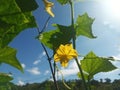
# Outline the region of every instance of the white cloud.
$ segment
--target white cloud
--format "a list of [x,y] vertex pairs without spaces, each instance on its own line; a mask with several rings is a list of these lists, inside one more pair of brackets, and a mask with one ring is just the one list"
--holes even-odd
[[115,60],[120,60],[120,54],[116,56],[113,56]]
[[118,46],[116,46],[118,53],[117,55],[112,56],[116,61],[120,61],[120,46],[116,45]]
[[42,54],[43,55],[45,56],[46,54],[44,50]]
[[109,25],[111,23],[108,21],[104,21],[103,24],[105,25]]
[[24,69],[25,67],[27,66],[23,63],[21,64]]
[[[111,29],[115,29],[116,30],[114,25],[112,25],[114,24],[109,21],[105,21],[104,20],[103,25],[106,26]],[[109,30],[108,28],[107,30]]]
[[26,84],[23,82],[23,81],[19,80],[17,84],[17,85],[22,86]]
[[63,68],[58,72],[59,76],[61,76],[61,72],[62,73],[64,77],[77,74],[79,71],[78,67],[75,61],[73,61],[69,64],[68,68]]
[[26,70],[29,72],[34,75],[40,75],[41,74],[38,67],[33,67],[33,68]]
[[116,60],[112,62],[113,64],[119,68],[120,68],[120,54],[117,55],[112,57]]
[[48,70],[46,70],[44,74],[45,75],[49,74],[51,72]]
[[53,78],[50,78],[49,81],[54,81]]
[[46,54],[44,50],[38,57],[39,58],[32,63],[35,65],[36,65],[40,63],[42,61],[40,59],[44,57]]
[[45,51],[43,51],[39,56],[38,58],[40,59],[46,55]]
[[119,75],[120,69],[115,69],[115,70],[108,72],[103,72],[99,73],[94,76],[94,79],[99,80],[102,78],[102,79],[109,78],[113,81],[115,79],[119,79]]
[[36,65],[42,61],[39,60],[37,60],[32,63],[35,65]]

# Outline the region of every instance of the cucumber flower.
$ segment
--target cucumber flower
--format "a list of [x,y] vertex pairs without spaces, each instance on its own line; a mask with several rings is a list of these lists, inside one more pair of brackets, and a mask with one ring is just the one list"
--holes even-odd
[[53,7],[54,3],[50,2],[47,0],[43,0],[45,7],[46,12],[53,17],[55,16],[51,9],[52,9],[52,5]]
[[60,61],[61,65],[61,66],[65,67],[69,66],[68,65],[69,60],[70,60],[77,57],[78,55],[75,49],[73,49],[72,44],[67,44],[65,45],[60,45],[55,54],[54,55],[54,61],[56,62]]

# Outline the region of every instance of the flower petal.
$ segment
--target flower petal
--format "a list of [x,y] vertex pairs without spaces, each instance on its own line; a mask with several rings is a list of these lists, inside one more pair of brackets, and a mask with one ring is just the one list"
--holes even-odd
[[51,2],[50,2],[47,0],[43,0],[43,1],[45,5],[45,9],[47,13],[53,17],[55,16],[51,9],[53,8],[51,7],[55,4]]
[[57,62],[61,59],[59,57],[58,54],[55,54],[54,57],[54,61]]
[[51,7],[47,7],[45,8],[47,12],[47,13],[53,17],[55,16],[51,9]]
[[50,2],[47,0],[43,0],[43,1],[45,5],[45,7],[51,7],[55,4],[51,2]]
[[78,54],[73,48],[69,54],[69,56],[75,57],[74,58],[78,56]]
[[54,56],[54,61],[56,62],[60,61],[61,65],[64,67],[66,67],[68,65],[68,61],[72,59],[77,57],[78,55],[75,49],[73,49],[72,44],[68,44],[64,45],[61,44],[57,50]]
[[61,60],[60,62],[63,67],[67,67],[68,65],[68,60]]
[[66,54],[65,53],[64,49],[65,49],[64,45],[61,44],[57,50],[56,53],[60,55]]

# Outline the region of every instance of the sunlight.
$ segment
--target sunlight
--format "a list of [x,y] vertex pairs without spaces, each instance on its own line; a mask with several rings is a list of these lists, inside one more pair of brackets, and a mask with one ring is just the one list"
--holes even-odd
[[104,6],[102,6],[107,16],[115,20],[120,20],[120,0],[104,0],[106,1],[102,1],[102,5]]

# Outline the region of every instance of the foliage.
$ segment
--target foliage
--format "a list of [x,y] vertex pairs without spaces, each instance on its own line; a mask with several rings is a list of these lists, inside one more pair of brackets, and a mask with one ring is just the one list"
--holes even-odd
[[56,0],[62,5],[64,5],[68,3],[70,1],[68,0]]
[[0,51],[0,63],[5,63],[10,65],[22,71],[23,72],[22,66],[21,65],[17,59],[16,56],[16,50],[12,48],[8,47],[4,47],[6,48],[1,48]]
[[[92,79],[95,74],[102,72],[108,72],[117,68],[113,65],[112,64],[109,60],[107,60],[104,58],[96,56],[93,52],[89,52],[83,59],[82,61],[81,59],[81,66],[84,71],[85,79],[88,80]],[[80,73],[79,72],[78,76],[81,77]]]
[[[92,29],[92,25],[95,19],[90,18],[87,13],[78,16],[78,17],[75,22],[74,13],[74,1],[76,0],[56,0],[62,5],[70,4],[71,14],[71,25],[66,26],[64,25],[54,24],[53,26],[57,28],[54,30],[48,30],[48,32],[44,32],[44,30],[47,26],[48,20],[44,27],[41,33],[35,22],[36,22],[33,15],[32,17],[32,11],[37,9],[39,7],[38,6],[35,0],[10,0],[4,1],[6,0],[1,0],[0,3],[0,54],[0,64],[5,63],[10,65],[19,70],[23,72],[23,69],[19,61],[17,60],[16,55],[16,50],[10,47],[9,48],[9,43],[21,32],[26,29],[29,28],[37,27],[39,35],[39,38],[38,38],[42,45],[44,49],[49,62],[54,82],[54,83],[51,81],[47,81],[41,84],[33,84],[32,86],[28,84],[24,87],[20,87],[13,85],[14,84],[11,85],[10,82],[13,78],[7,74],[5,73],[0,73],[0,88],[1,90],[5,90],[9,89],[9,85],[10,86],[15,89],[12,90],[25,90],[27,86],[27,90],[33,90],[31,89],[38,90],[53,90],[54,85],[56,88],[56,90],[58,90],[57,87],[58,89],[57,83],[60,84],[60,88],[62,88],[62,90],[66,90],[66,87],[61,85],[61,81],[56,82],[55,73],[55,66],[56,64],[52,66],[52,62],[51,64],[52,58],[51,59],[46,48],[47,47],[53,50],[53,54],[57,56],[57,58],[59,58],[61,63],[64,62],[63,64],[65,64],[62,66],[67,66],[68,61],[73,58],[75,59],[78,66],[80,72],[78,74],[79,77],[83,79],[82,80],[81,82],[80,80],[78,85],[78,81],[66,82],[67,84],[71,86],[73,90],[79,90],[80,86],[84,88],[87,90],[86,82],[85,82],[84,78],[89,81],[87,82],[88,86],[90,82],[90,80],[92,80],[95,74],[99,73],[100,72],[108,72],[117,68],[108,60],[113,60],[113,58],[105,58],[97,56],[92,52],[88,53],[80,62],[82,64],[79,64],[78,58],[76,54],[74,56],[74,52],[75,54],[77,50],[76,45],[76,39],[80,36],[84,36],[92,39],[96,38],[93,34]],[[49,15],[53,16],[54,18],[54,14],[51,9],[54,4],[55,3],[50,2],[47,0],[43,0],[45,5],[45,8]],[[59,50],[58,47],[62,45],[67,46],[65,45],[71,44],[73,53],[70,53],[71,49],[61,49]],[[97,88],[94,84],[93,87],[91,86],[91,88],[97,89]],[[58,49],[62,54],[60,52],[58,56]],[[82,85],[83,82],[84,86],[84,87]],[[8,86],[7,88],[4,86]]]
[[91,18],[91,16],[90,18],[86,12],[85,14],[84,14],[81,16],[79,15],[76,22],[75,26],[76,32],[77,37],[78,36],[82,35],[87,37],[90,38],[95,38],[95,37],[92,32],[92,26],[94,19]]
[[[4,0],[0,0],[0,64],[5,63],[10,65],[14,67],[23,72],[23,69],[20,63],[16,57],[16,50],[8,46],[11,41],[22,31],[27,28],[31,28],[36,26],[34,17],[32,15],[31,11],[35,10],[38,7],[36,2],[33,0],[6,0],[8,1]],[[5,73],[0,73],[0,83],[6,83],[3,85],[5,85],[14,78],[12,78],[12,77]],[[3,86],[1,90],[5,90],[7,89],[3,89]]]
[[[53,81],[49,81],[47,80],[41,83],[39,83],[27,84],[23,86],[19,86],[12,84],[11,85],[12,90],[55,90]],[[91,90],[119,90],[120,88],[120,80],[115,80],[111,83],[104,82],[100,82],[96,80],[94,80],[94,79],[90,81],[92,88]],[[68,80],[70,81],[65,81],[65,83],[67,83],[71,88],[71,90],[83,90],[82,87],[82,80]],[[63,85],[62,81],[59,80],[58,83],[60,90],[69,90]]]
[[[67,66],[69,59],[66,57],[70,54],[69,53],[65,53],[66,51],[60,48],[60,55],[59,55],[57,51],[58,51],[60,46],[62,45],[66,45],[71,43],[73,44],[73,48],[76,49],[76,38],[79,36],[84,36],[92,39],[95,38],[97,38],[93,35],[92,30],[92,25],[95,19],[93,19],[90,17],[89,17],[87,13],[84,14],[80,16],[80,14],[78,17],[75,23],[74,18],[74,10],[73,3],[74,5],[74,0],[56,0],[62,5],[69,4],[71,9],[71,25],[66,26],[57,24],[54,24],[54,26],[58,29],[53,30],[49,30],[46,32],[44,32],[40,33],[39,38],[40,42],[42,42],[42,45],[46,53],[47,53],[45,47],[46,46],[51,49],[53,50],[53,52],[54,56],[58,56],[57,59],[57,61],[59,57],[60,62],[62,65],[63,66]],[[92,79],[94,75],[100,72],[107,72],[115,69],[117,68],[108,61],[110,60],[105,60],[107,59],[97,57],[94,53],[90,52],[82,61],[81,59],[81,66],[79,63],[77,57],[74,57],[78,66],[80,73],[79,71],[78,76],[82,78],[84,85],[85,90],[87,90],[87,88],[86,84],[85,79],[89,81],[90,80]],[[54,74],[52,74],[54,79],[55,85],[56,83]],[[49,55],[47,55],[48,59],[49,61]],[[54,58],[55,63],[56,62],[56,58]],[[91,59],[85,59],[89,57]],[[95,60],[93,59],[94,57],[96,58]],[[95,68],[91,67],[94,66]],[[103,66],[106,65],[106,67]],[[50,67],[52,68],[51,65]],[[44,44],[45,46],[43,46]],[[55,86],[57,86],[56,84]],[[49,62],[50,64],[50,61]],[[101,68],[102,67],[104,68]]]
[[14,79],[8,74],[4,73],[0,73],[0,90],[10,90],[11,87],[10,86],[8,82]]
[[[71,25],[69,26],[65,26],[57,24],[54,24],[54,26],[58,29],[54,30],[51,30],[47,32],[42,32],[44,33],[40,34],[39,39],[43,44],[50,48],[54,50],[54,49],[58,48],[60,44],[65,44],[63,45],[70,43],[72,38],[73,37],[75,33],[72,29],[73,29]],[[93,23],[94,19],[90,18],[86,13],[78,17],[76,22],[75,25],[76,36],[85,36],[89,38],[95,38],[95,37],[92,32],[91,27]],[[56,42],[57,40],[57,44]]]
[[0,83],[3,83],[8,82],[14,79],[8,74],[4,73],[0,73]]
[[1,25],[0,30],[0,47],[4,47],[9,44],[12,39],[13,41],[13,37],[14,38],[22,31],[27,28],[35,27],[36,26],[34,18],[31,14],[31,11],[37,8],[36,3],[34,7],[29,6],[28,8],[25,4],[27,3],[27,5],[31,5],[33,3],[34,5],[35,1],[34,0],[30,0],[32,1],[31,4],[29,0],[29,3],[28,3],[23,0],[19,1],[19,0],[14,1],[16,0],[10,0],[4,1],[6,0],[1,0],[0,3],[0,27]]
[[[39,37],[39,39],[43,44],[52,49],[54,49],[58,48],[60,44],[64,44],[64,45],[68,43],[70,43],[70,41],[73,35],[73,31],[71,30],[71,26],[65,26],[57,24],[54,24],[54,26],[58,29],[54,30],[51,30],[47,32],[43,32]],[[57,44],[56,42],[57,40]]]

